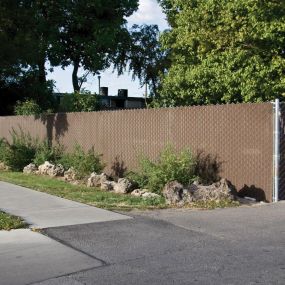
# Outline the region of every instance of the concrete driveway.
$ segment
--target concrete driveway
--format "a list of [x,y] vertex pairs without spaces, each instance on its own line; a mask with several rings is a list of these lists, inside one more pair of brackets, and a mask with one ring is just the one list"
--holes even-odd
[[89,285],[162,284],[267,284],[285,284],[285,203],[281,202],[276,204],[209,211],[173,210],[168,210],[126,213],[133,219],[118,216],[115,220],[110,219],[111,213],[106,213],[107,221],[98,220],[87,224],[82,220],[82,224],[47,228],[42,230],[42,234],[36,233],[28,234],[23,241],[26,247],[26,252],[21,246],[17,247],[12,245],[13,235],[18,235],[17,231],[0,233],[0,285],[7,285],[35,284],[42,285],[54,285],[58,284],[79,285],[85,284]]

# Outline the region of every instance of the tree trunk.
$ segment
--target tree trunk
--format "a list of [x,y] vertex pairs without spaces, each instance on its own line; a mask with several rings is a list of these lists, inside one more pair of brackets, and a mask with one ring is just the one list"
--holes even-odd
[[72,76],[72,80],[74,92],[79,92],[80,90],[79,82],[77,72],[78,74],[79,65],[79,61],[74,61],[74,66]]
[[45,59],[44,56],[42,60],[41,58],[38,62],[39,73],[38,78],[39,78],[39,82],[45,84],[46,82],[46,76],[45,63]]
[[158,97],[157,86],[157,80],[154,78],[151,79],[152,83],[152,87],[153,95],[156,99]]

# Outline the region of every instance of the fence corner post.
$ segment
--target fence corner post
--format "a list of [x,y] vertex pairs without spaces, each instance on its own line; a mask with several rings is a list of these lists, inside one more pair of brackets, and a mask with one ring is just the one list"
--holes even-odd
[[274,106],[274,147],[273,162],[274,166],[273,191],[273,202],[278,202],[279,198],[279,175],[280,155],[280,103],[279,99],[275,99]]

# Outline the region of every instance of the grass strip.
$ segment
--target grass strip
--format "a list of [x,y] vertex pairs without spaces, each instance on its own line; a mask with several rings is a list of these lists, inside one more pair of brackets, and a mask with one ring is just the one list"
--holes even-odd
[[27,227],[27,225],[21,218],[9,215],[9,214],[2,212],[0,212],[0,230],[5,230],[10,231],[8,230],[23,228]]
[[126,195],[118,194],[110,192],[105,192],[95,188],[90,188],[80,185],[73,185],[64,181],[46,176],[41,176],[29,174],[25,174],[20,172],[0,171],[0,180],[22,186],[42,192],[43,192],[60,197],[94,206],[111,210],[121,210],[126,211],[134,209],[160,209],[166,207],[165,198],[160,198],[146,199],[139,197],[135,197],[128,194]]

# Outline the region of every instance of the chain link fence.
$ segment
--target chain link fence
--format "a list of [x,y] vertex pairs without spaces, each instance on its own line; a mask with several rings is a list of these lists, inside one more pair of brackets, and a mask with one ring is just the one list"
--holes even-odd
[[[189,148],[202,159],[215,160],[219,166],[219,175],[228,179],[236,190],[247,196],[255,197],[260,200],[272,201],[273,151],[273,109],[271,103],[261,103],[259,104],[236,104],[158,109],[148,109],[113,111],[106,111],[86,113],[67,113],[35,117],[27,116],[0,117],[0,136],[9,139],[12,128],[16,130],[20,128],[35,137],[42,138],[48,138],[55,142],[59,142],[70,149],[77,143],[88,149],[94,146],[95,150],[102,155],[103,159],[107,166],[106,172],[121,176],[124,172],[138,168],[138,157],[143,154],[155,159],[165,145],[171,144],[178,149]],[[281,181],[285,181],[285,166],[281,165],[282,175]],[[282,148],[285,156],[285,136],[283,132]]]

